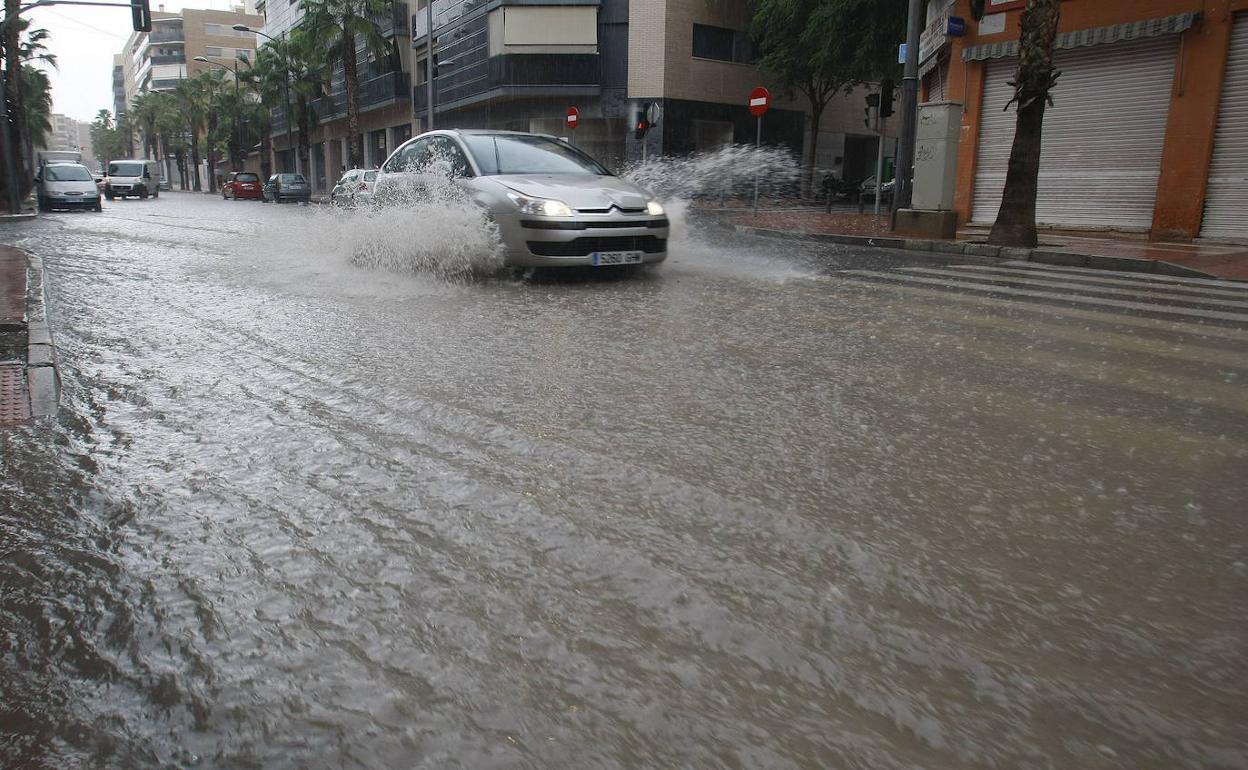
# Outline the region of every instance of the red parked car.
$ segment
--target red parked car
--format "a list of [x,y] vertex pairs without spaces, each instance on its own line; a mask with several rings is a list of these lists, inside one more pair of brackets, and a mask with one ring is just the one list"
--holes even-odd
[[248,172],[233,172],[228,180],[222,185],[222,194],[225,199],[250,199],[263,200],[262,184],[259,177],[256,173]]

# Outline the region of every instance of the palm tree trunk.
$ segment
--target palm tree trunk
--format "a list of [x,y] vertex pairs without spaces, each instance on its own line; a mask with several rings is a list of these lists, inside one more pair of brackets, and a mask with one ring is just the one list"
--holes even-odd
[[[350,168],[361,168],[363,164],[363,155],[360,136],[358,95],[359,85],[354,35],[344,31],[342,42],[342,51],[347,107],[347,129],[349,140],[349,150]],[[430,77],[432,77],[432,60],[430,66]]]
[[202,187],[200,169],[199,138],[197,130],[193,130],[191,136],[191,160],[192,164],[191,177],[193,181],[193,185],[192,189],[197,192],[202,192]]
[[272,150],[271,125],[262,125],[260,163],[261,167],[261,175],[266,181],[272,172],[271,154]]
[[[17,23],[3,24],[3,38],[6,76],[4,84],[8,101],[8,114],[11,129],[9,134],[15,166],[11,171],[11,178],[15,183],[18,197],[24,197],[29,190],[29,183],[26,178],[24,157],[25,151],[24,111],[21,96],[21,66],[19,46],[19,27]],[[20,11],[20,0],[5,0],[5,19],[17,21]]]
[[1043,119],[1050,94],[1059,74],[1053,68],[1053,55],[1060,10],[1060,0],[1029,0],[1020,20],[1020,61],[1014,84],[1018,112],[1015,135],[1008,167],[1001,208],[988,240],[992,245],[1034,248],[1038,242],[1035,217],[1042,138]]

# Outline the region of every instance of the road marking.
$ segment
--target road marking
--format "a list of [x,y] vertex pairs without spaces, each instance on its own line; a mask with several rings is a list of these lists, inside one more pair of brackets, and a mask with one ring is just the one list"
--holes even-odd
[[1036,337],[1043,337],[1130,353],[1176,360],[1248,370],[1248,354],[1188,344],[1182,344],[1131,334],[1123,334],[1106,330],[1093,331],[1083,327],[1051,322],[1037,322],[1031,319],[1023,320],[1001,315],[978,316],[956,311],[947,311],[928,304],[906,304],[902,311],[936,319],[945,323],[968,325],[991,330],[999,330]]
[[[1136,289],[1128,289],[1103,286],[1092,286],[1083,281],[1045,280],[1014,271],[1007,276],[985,276],[962,273],[943,268],[913,267],[900,268],[905,272],[945,277],[975,279],[982,281],[1008,281],[1049,288],[1069,289],[1113,295],[1137,297],[1141,299],[1171,300],[1197,304],[1217,305],[1222,307],[1248,309],[1248,302],[1243,302],[1192,295],[1173,294],[1161,290],[1161,286],[1154,289],[1143,285]],[[995,287],[999,284],[983,283],[983,286]]]
[[[1242,288],[1244,292],[1248,292],[1248,283],[1239,283],[1228,280],[1192,278],[1141,273],[1134,273],[1130,276],[1143,281],[1213,287],[1225,289],[1233,289]],[[1001,263],[1006,266],[1045,272],[1065,272],[1081,274],[1105,275],[1107,271],[1099,269],[1070,266],[1061,266],[1025,261],[1012,260]],[[1124,275],[1119,272],[1114,272],[1113,275]]]
[[1005,287],[989,287],[982,284],[973,284],[950,280],[941,280],[909,275],[899,272],[885,273],[857,270],[843,271],[847,274],[886,280],[893,279],[954,289],[961,289],[977,291],[989,291],[1003,294],[1057,300],[1070,303],[1085,304],[1164,314],[1241,323],[1248,327],[1248,314],[1241,314],[1217,311],[1206,311],[1183,308],[1168,307],[1136,302],[1108,299],[1096,299],[1052,292],[1038,291]]
[[[1038,305],[1028,301],[985,297],[981,295],[963,294],[885,282],[840,278],[837,283],[942,301],[971,305],[983,308],[1014,310],[1032,313],[1042,313],[1100,323],[1109,323],[1151,330],[1183,333],[1201,337],[1213,337],[1248,343],[1248,332],[1242,329],[1194,324],[1180,321],[1168,321],[1069,307]],[[861,274],[877,277],[884,274],[865,272]]]
[[[1248,297],[1244,290],[1215,289],[1203,287],[1168,284],[1161,285],[1133,280],[1127,277],[1115,278],[1076,274],[1068,275],[1054,271],[1026,270],[978,265],[947,265],[950,270],[996,273],[1015,275],[1039,274],[1049,278],[1048,273],[1054,273],[1051,277],[1077,279],[1082,283],[1090,283],[1134,287],[1138,287],[1147,290],[1164,290],[1176,292],[1189,292],[1197,296],[1218,296],[1236,298]],[[1097,271],[1104,275],[1122,275],[1106,271]]]

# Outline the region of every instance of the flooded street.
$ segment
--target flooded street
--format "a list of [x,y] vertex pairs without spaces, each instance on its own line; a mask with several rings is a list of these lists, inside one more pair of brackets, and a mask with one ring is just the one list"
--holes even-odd
[[[6,227],[7,241],[42,256],[64,388],[59,419],[0,432],[0,762],[13,768],[1248,768],[1248,286],[1023,267],[946,266],[897,254],[841,247],[829,263],[807,246],[676,232],[667,263],[634,277],[557,280],[466,277],[480,247],[450,225],[424,242],[395,217],[174,194]],[[403,258],[418,250],[457,254],[449,271]]]

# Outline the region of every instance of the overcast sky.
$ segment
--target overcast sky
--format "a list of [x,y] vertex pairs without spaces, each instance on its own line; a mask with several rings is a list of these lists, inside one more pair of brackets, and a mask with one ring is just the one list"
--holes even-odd
[[[107,8],[84,6],[61,5],[36,9],[26,13],[33,21],[33,28],[47,28],[52,34],[47,46],[58,58],[59,71],[48,69],[52,84],[53,111],[89,123],[100,109],[112,109],[112,56],[121,52],[133,28],[129,7]],[[166,11],[177,11],[185,7],[227,10],[236,3],[229,0],[151,0],[153,12],[163,3]]]

